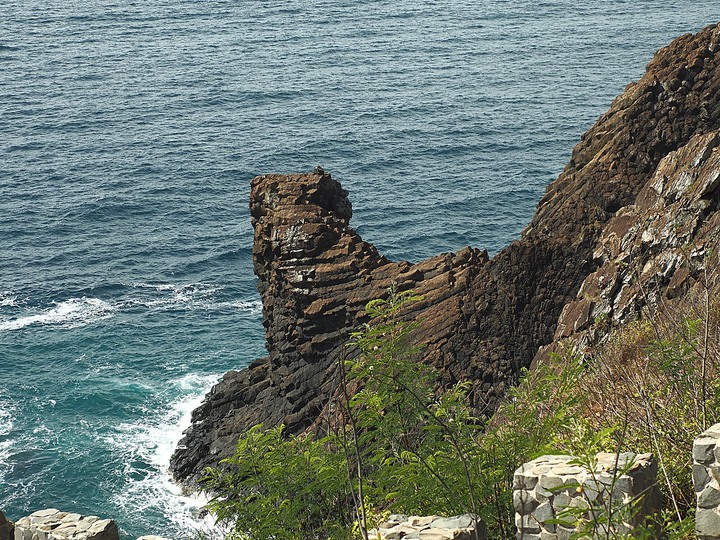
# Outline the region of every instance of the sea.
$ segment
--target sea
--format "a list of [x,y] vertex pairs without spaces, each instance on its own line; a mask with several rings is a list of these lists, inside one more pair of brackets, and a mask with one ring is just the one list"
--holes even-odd
[[720,0],[661,0],[443,0],[4,0],[0,5],[0,507],[11,519],[48,507],[115,519],[125,540],[152,533],[175,539],[222,535],[202,511],[203,495],[186,495],[169,479],[168,462],[194,407],[226,370],[241,368],[265,353],[261,306],[251,262],[252,231],[248,210],[249,180],[257,174],[305,172],[320,164],[348,189],[354,206],[353,226],[390,258],[414,261],[469,245],[495,253],[520,235],[547,186],[562,170],[579,138],[628,83],[641,77],[654,51],[683,33],[694,32],[720,19]]

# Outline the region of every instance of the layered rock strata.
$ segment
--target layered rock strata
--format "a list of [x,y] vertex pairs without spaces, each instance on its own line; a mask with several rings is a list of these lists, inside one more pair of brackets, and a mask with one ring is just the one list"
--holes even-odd
[[[404,316],[422,321],[418,333],[426,347],[426,357],[441,362],[451,356],[443,353],[456,334],[462,332],[466,315],[463,300],[488,259],[485,251],[467,248],[455,254],[442,254],[417,264],[391,261],[379,254],[374,246],[365,242],[348,225],[352,212],[346,191],[324,171],[317,169],[310,174],[289,176],[271,175],[258,177],[252,180],[250,206],[255,235],[253,253],[254,267],[263,304],[263,321],[266,331],[269,356],[255,362],[244,371],[227,373],[193,415],[194,421],[173,458],[174,473],[182,479],[225,456],[243,430],[258,422],[270,425],[285,424],[289,432],[298,432],[312,426],[336,390],[335,368],[340,354],[353,354],[345,346],[350,331],[366,320],[364,309],[368,301],[385,295],[393,283],[401,290],[413,289],[425,299],[410,306]],[[452,382],[458,372],[441,363],[448,382]]]
[[[284,424],[294,433],[312,426],[334,392],[333,370],[350,330],[365,320],[363,307],[367,301],[382,296],[391,282],[425,295],[425,301],[414,305],[404,316],[421,322],[416,337],[424,346],[423,360],[437,366],[442,374],[441,386],[462,379],[472,380],[471,400],[476,409],[490,415],[510,385],[515,383],[521,367],[529,366],[539,350],[570,334],[587,331],[588,324],[601,302],[564,307],[578,300],[580,288],[591,297],[595,291],[582,283],[606,263],[601,252],[612,232],[623,228],[628,205],[654,209],[647,187],[650,180],[674,173],[657,169],[662,159],[685,145],[696,145],[665,160],[663,168],[677,168],[675,187],[663,187],[660,194],[680,189],[682,166],[703,168],[712,156],[714,135],[702,136],[720,128],[720,27],[715,24],[697,34],[682,36],[656,54],[639,82],[629,85],[574,149],[570,163],[548,188],[523,236],[489,260],[485,253],[468,247],[455,254],[443,254],[417,264],[389,261],[348,226],[352,211],[345,191],[322,169],[306,175],[256,177],[252,182],[250,207],[255,234],[253,256],[262,302],[269,355],[241,371],[228,373],[193,414],[193,423],[173,456],[172,468],[177,479],[196,479],[202,469],[232,452],[237,435],[255,423]],[[710,180],[696,205],[687,207],[688,220],[703,224],[715,207],[710,196],[714,183]],[[692,160],[702,145],[708,146],[710,154],[695,167]],[[674,282],[674,289],[680,295],[686,286]],[[624,318],[615,309],[608,320]],[[667,197],[664,206],[678,203]]]
[[593,252],[593,259],[600,266],[583,281],[575,299],[567,304],[560,315],[553,343],[539,352],[538,358],[559,347],[568,337],[579,352],[590,350],[606,336],[610,330],[660,310],[672,309],[672,304],[690,291],[701,293],[700,289],[713,287],[718,282],[720,231],[720,132],[694,136],[689,143],[663,159],[650,179],[644,185],[633,204],[623,207],[605,226]]

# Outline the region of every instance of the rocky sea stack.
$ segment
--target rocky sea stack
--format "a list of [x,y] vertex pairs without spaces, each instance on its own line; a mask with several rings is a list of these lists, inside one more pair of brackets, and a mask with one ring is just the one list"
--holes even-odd
[[571,335],[590,346],[611,328],[640,316],[641,309],[684,295],[707,267],[717,263],[717,245],[720,233],[720,25],[711,26],[695,35],[684,35],[656,54],[640,81],[629,85],[575,147],[570,162],[556,180],[550,184],[523,236],[489,260],[486,252],[468,247],[456,253],[441,254],[416,264],[389,261],[350,227],[351,205],[343,188],[320,168],[308,174],[260,176],[252,180],[250,207],[255,234],[253,253],[269,354],[240,372],[228,372],[193,414],[193,421],[171,460],[175,478],[192,484],[204,468],[231,454],[238,435],[255,423],[285,424],[290,433],[311,428],[335,390],[334,370],[351,330],[366,320],[364,306],[369,300],[383,296],[391,283],[424,295],[424,302],[414,304],[404,317],[420,322],[415,337],[424,345],[423,360],[436,366],[442,375],[441,386],[465,379],[472,382],[471,402],[480,413],[491,414],[521,370]]

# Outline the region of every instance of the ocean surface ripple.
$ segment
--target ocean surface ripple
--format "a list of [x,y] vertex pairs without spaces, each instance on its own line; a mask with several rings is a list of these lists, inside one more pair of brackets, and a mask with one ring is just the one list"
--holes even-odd
[[264,353],[261,310],[251,266],[252,233],[247,210],[249,179],[259,173],[305,171],[322,164],[351,192],[357,230],[392,259],[416,260],[469,245],[496,252],[519,235],[545,188],[569,159],[572,146],[630,80],[637,80],[655,50],[679,35],[717,21],[719,2],[622,0],[579,3],[566,1],[375,1],[147,0],[139,3],[108,0],[8,0],[0,5],[0,277],[0,507],[13,519],[45,506],[114,517],[125,539],[152,533],[183,539],[208,523],[198,516],[198,499],[184,497],[167,476],[167,460],[199,399],[226,370],[240,368]]

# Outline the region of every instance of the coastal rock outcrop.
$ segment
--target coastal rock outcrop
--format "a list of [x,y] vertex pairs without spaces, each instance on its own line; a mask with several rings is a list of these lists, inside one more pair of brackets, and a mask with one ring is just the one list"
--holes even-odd
[[[263,318],[269,355],[241,371],[227,373],[193,414],[193,422],[173,456],[171,466],[177,480],[196,480],[202,469],[232,452],[237,435],[255,423],[285,424],[289,432],[299,432],[313,425],[334,392],[334,365],[344,350],[350,330],[366,320],[363,308],[367,301],[382,296],[393,281],[401,289],[412,289],[426,297],[403,314],[407,319],[420,321],[415,338],[424,345],[423,360],[440,368],[442,386],[463,379],[472,381],[471,402],[478,411],[491,415],[522,367],[529,366],[540,350],[546,352],[559,339],[586,330],[601,312],[620,322],[638,306],[619,307],[613,294],[633,295],[637,290],[622,286],[626,277],[597,275],[606,265],[641,256],[674,267],[665,277],[663,294],[682,294],[686,285],[677,251],[664,263],[667,253],[698,234],[710,238],[715,222],[708,220],[717,207],[717,179],[713,176],[720,116],[720,25],[711,26],[695,35],[684,35],[656,54],[640,81],[629,85],[574,149],[571,160],[557,179],[550,184],[523,236],[489,260],[486,253],[469,247],[454,254],[442,254],[416,264],[389,261],[348,226],[353,212],[345,191],[321,168],[304,175],[264,175],[252,180],[250,208],[255,234],[253,258],[263,305]],[[678,218],[664,223],[660,215],[672,207]],[[620,280],[609,293],[604,280]]]
[[389,261],[348,226],[352,211],[346,192],[329,174],[318,168],[310,174],[289,176],[271,175],[257,177],[252,181],[250,206],[255,235],[253,258],[261,296],[269,356],[255,362],[243,371],[227,373],[193,414],[194,421],[172,459],[176,476],[184,478],[217,461],[233,447],[238,434],[255,423],[285,424],[289,432],[299,432],[311,426],[332,396],[337,384],[333,375],[339,355],[344,354],[349,332],[365,320],[364,307],[371,300],[383,296],[393,283],[402,290],[411,289],[424,296],[424,300],[412,306],[405,317],[414,318],[422,312],[420,334],[430,356],[440,358],[443,349],[463,327],[465,319],[463,299],[488,259],[486,252],[467,248],[455,254],[442,254],[417,264]]

